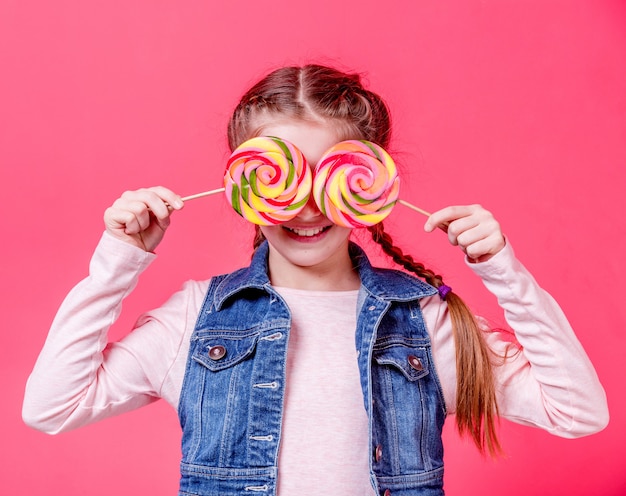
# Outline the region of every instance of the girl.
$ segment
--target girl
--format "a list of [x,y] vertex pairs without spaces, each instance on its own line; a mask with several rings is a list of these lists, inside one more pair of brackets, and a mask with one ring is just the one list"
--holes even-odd
[[[181,198],[169,189],[158,187],[125,193],[104,213],[105,231],[91,262],[90,275],[71,291],[60,309],[27,386],[23,413],[26,424],[51,434],[66,431],[164,398],[178,410],[182,429],[181,495],[227,495],[249,494],[316,495],[328,488],[338,495],[443,495],[443,453],[441,433],[446,415],[455,413],[459,430],[470,435],[480,450],[495,454],[500,450],[494,427],[497,415],[565,437],[583,436],[603,429],[609,419],[605,396],[592,365],[558,306],[516,259],[495,218],[480,206],[453,206],[433,213],[424,226],[427,233],[443,227],[451,243],[463,249],[468,265],[498,299],[515,337],[482,327],[441,278],[397,249],[381,223],[369,228],[373,238],[395,262],[420,278],[402,271],[372,268],[364,252],[350,240],[351,230],[328,221],[311,200],[297,216],[283,224],[258,228],[251,266],[204,282],[189,282],[162,307],[143,315],[132,332],[118,343],[107,343],[107,330],[120,312],[121,303],[150,263],[174,212],[183,208]],[[345,139],[365,139],[386,147],[390,140],[390,118],[384,101],[361,85],[359,78],[322,66],[279,68],[244,94],[229,123],[228,133],[231,150],[253,136],[277,136],[296,145],[312,165],[333,145]]]

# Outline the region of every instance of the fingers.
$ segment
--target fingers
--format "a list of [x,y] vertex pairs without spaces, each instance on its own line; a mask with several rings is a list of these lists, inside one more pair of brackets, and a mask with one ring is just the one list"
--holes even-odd
[[450,206],[431,214],[424,226],[425,232],[431,232],[437,228],[446,228],[453,221],[470,215],[472,210],[473,206]]
[[458,245],[467,256],[474,261],[486,261],[502,249],[506,243],[499,224],[490,212],[479,205],[470,205],[468,206],[453,206],[442,209],[432,214],[427,221],[424,228],[427,232],[431,232],[438,227],[446,231],[451,244]]
[[159,187],[154,187],[132,191],[127,191],[106,210],[104,216],[105,228],[112,234],[117,237],[149,251],[156,247],[170,223],[170,216],[173,210],[179,210],[184,206],[180,197],[167,188]]

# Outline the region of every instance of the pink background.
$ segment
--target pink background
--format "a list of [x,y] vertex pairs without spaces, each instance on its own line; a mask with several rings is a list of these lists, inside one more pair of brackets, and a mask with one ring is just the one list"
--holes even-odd
[[[450,421],[446,433],[447,489],[449,495],[626,495],[626,417],[624,413],[625,295],[626,37],[626,2],[615,0],[546,0],[390,1],[352,0],[232,2],[130,0],[105,2],[4,0],[0,5],[0,149],[2,196],[0,386],[3,395],[0,426],[0,494],[175,495],[178,480],[179,436],[176,413],[164,403],[54,438],[24,427],[20,413],[24,385],[57,308],[66,292],[86,274],[88,260],[102,230],[101,213],[123,190],[161,183],[184,195],[219,186],[227,151],[223,129],[239,94],[267,70],[287,63],[324,62],[367,73],[371,87],[386,96],[395,117],[394,150],[404,171],[403,198],[431,210],[455,203],[480,202],[497,215],[519,256],[562,305],[594,363],[607,390],[612,417],[609,428],[597,435],[577,440],[563,440],[540,431],[503,422],[500,434],[508,456],[496,462],[483,460],[467,442],[458,439]],[[191,202],[176,218],[156,262],[126,304],[124,316],[111,334],[119,338],[141,311],[157,305],[189,278],[203,278],[238,267],[248,259],[251,228],[233,214],[222,196]],[[478,312],[501,322],[496,305],[463,266],[459,253],[439,234],[424,235],[422,216],[397,206],[387,225],[399,243],[440,271]]]

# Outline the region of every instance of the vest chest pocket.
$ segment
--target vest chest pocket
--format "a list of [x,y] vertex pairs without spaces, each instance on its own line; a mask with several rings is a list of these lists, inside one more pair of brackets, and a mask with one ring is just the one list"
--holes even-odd
[[445,417],[445,408],[435,369],[432,363],[429,344],[401,338],[376,343],[373,351],[372,366],[372,395],[375,400],[372,404],[372,450],[382,446],[382,456],[374,460],[373,467],[378,477],[395,477],[412,473],[421,475],[439,467],[441,455],[441,431]]
[[421,379],[429,374],[429,359],[427,349],[423,347],[411,347],[404,344],[388,344],[379,349],[375,348],[373,356],[375,362],[379,365],[384,366],[390,366],[401,372],[408,381],[415,381]]
[[245,360],[254,354],[257,345],[259,333],[250,335],[238,336],[218,335],[199,338],[192,355],[193,360],[199,363],[211,371],[215,372],[229,368]]

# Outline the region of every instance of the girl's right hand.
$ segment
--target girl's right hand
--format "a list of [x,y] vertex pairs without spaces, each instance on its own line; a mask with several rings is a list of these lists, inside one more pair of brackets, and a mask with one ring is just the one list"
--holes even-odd
[[180,196],[162,186],[124,192],[104,213],[104,220],[106,231],[113,236],[148,252],[154,251],[162,239],[166,230],[170,223],[170,216],[173,210],[179,210],[184,207]]

